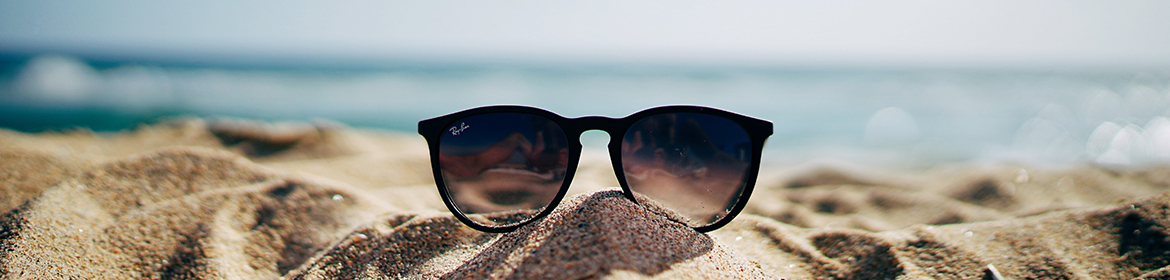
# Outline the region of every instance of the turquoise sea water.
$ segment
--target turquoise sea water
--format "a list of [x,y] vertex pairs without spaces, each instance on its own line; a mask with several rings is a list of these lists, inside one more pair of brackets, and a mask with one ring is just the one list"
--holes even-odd
[[[139,123],[175,116],[223,116],[274,120],[328,119],[358,127],[372,127],[413,133],[418,120],[473,107],[494,104],[519,104],[540,107],[571,117],[590,115],[623,116],[648,107],[671,104],[695,104],[717,107],[769,120],[775,123],[775,133],[768,143],[766,162],[795,163],[822,158],[919,166],[954,161],[1007,161],[1056,165],[1083,163],[1123,166],[1170,163],[1170,71],[994,70],[695,67],[616,65],[429,65],[416,63],[375,68],[299,67],[241,67],[217,65],[151,63],[128,61],[92,61],[66,56],[7,57],[0,64],[0,127],[28,132],[84,127],[97,131],[129,130]],[[584,144],[601,149],[605,140],[603,133],[590,133]]]

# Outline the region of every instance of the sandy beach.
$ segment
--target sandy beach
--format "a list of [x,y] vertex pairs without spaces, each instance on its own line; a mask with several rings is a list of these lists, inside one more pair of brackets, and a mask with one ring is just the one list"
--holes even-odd
[[434,185],[425,143],[419,135],[353,128],[333,123],[274,123],[221,119],[180,119],[115,133],[76,131],[29,134],[0,129],[0,279],[379,279],[390,278],[497,279],[654,278],[679,279],[992,279],[993,270],[1009,279],[1170,279],[1170,165],[1120,170],[1089,166],[1046,168],[1007,164],[970,163],[948,164],[922,170],[894,170],[836,162],[815,162],[792,166],[764,166],[746,210],[727,226],[705,235],[656,214],[657,210],[622,197],[605,151],[586,150],[568,196],[551,215],[508,234],[483,233],[464,226],[447,211]]

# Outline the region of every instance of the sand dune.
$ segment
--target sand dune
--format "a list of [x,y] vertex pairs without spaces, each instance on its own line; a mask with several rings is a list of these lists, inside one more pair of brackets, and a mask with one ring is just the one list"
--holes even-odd
[[959,164],[924,170],[886,170],[835,163],[766,167],[745,212],[723,229],[703,234],[663,218],[653,206],[635,204],[610,187],[617,184],[603,152],[591,151],[584,157],[571,193],[550,216],[507,234],[487,234],[465,227],[447,212],[433,186],[425,144],[419,136],[348,128],[332,123],[267,123],[239,120],[178,120],[111,134],[80,131],[34,134],[0,131],[0,279],[117,278],[448,278],[604,278],[965,279],[989,277],[989,264],[1011,279],[1170,279],[1170,167],[1117,171],[1087,166],[1053,170],[1011,165]]

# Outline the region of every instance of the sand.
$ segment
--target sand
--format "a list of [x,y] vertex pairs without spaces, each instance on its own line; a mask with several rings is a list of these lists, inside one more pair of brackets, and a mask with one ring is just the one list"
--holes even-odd
[[743,214],[722,229],[703,234],[664,218],[653,206],[635,204],[620,195],[604,152],[587,150],[569,196],[549,216],[508,234],[481,233],[465,226],[448,213],[434,188],[424,141],[417,135],[349,128],[335,123],[266,123],[251,121],[182,119],[111,134],[79,131],[27,134],[0,129],[0,279],[201,278],[228,279],[441,278],[571,279],[576,278],[918,279],[993,279],[994,271],[1009,279],[1170,279],[1170,167],[1154,166],[1122,171],[1089,166],[1047,169],[1007,164],[963,163],[918,170],[893,170],[833,162],[763,167],[758,185]]

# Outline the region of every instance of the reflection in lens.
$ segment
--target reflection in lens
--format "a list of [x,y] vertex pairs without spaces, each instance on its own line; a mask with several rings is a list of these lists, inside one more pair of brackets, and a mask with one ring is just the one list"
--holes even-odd
[[554,122],[541,116],[519,113],[488,113],[467,117],[451,123],[440,139],[439,158],[443,180],[453,203],[462,212],[481,225],[495,227],[513,225],[530,219],[551,203],[561,187],[568,165],[568,143],[564,131]]
[[669,113],[649,116],[634,123],[624,135],[621,150],[624,175],[629,187],[635,192],[643,195],[689,219],[684,222],[693,227],[708,225],[721,219],[728,214],[737,202],[745,184],[745,180],[752,156],[750,137],[741,125],[722,117],[696,113]]

